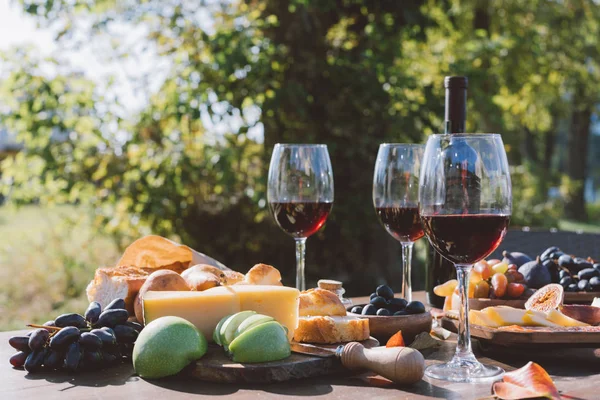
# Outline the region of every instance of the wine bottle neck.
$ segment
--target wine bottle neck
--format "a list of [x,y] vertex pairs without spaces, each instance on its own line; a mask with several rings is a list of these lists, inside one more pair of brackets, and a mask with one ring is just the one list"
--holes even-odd
[[461,133],[465,133],[466,115],[466,105],[468,81],[466,77],[456,76],[450,76],[445,78],[444,82],[445,90],[445,117],[444,130],[446,134]]

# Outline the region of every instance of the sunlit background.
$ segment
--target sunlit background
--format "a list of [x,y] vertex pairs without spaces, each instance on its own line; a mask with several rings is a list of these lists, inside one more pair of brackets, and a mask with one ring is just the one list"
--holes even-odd
[[[511,228],[554,229],[600,234],[600,1],[460,0],[438,1],[294,0],[200,1],[160,0],[0,0],[0,159],[1,189],[0,224],[0,330],[13,329],[68,309],[85,308],[85,287],[97,267],[113,264],[126,245],[143,234],[154,233],[176,239],[244,273],[256,262],[272,263],[282,271],[286,285],[294,285],[294,242],[273,223],[266,202],[266,173],[273,144],[280,142],[327,143],[335,175],[335,203],[325,228],[307,241],[307,284],[313,287],[319,278],[340,278],[350,296],[368,295],[379,282],[401,289],[400,246],[378,223],[371,200],[373,167],[380,142],[424,142],[429,134],[443,130],[444,75],[469,76],[468,131],[502,133],[511,166],[514,196]],[[417,243],[413,287],[424,287],[425,239]]]

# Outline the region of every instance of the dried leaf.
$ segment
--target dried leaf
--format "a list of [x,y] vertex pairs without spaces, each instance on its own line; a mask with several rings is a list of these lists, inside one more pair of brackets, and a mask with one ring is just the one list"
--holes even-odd
[[398,332],[391,337],[390,338],[386,344],[386,347],[405,347],[405,342],[403,338],[401,330],[398,331]]
[[428,332],[422,332],[416,336],[414,340],[409,347],[418,350],[424,350],[430,348],[437,347],[441,345],[441,341],[435,338]]
[[360,377],[361,380],[372,386],[381,387],[390,387],[395,385],[395,383],[381,376],[377,375],[371,375],[369,376],[364,376]]
[[551,378],[545,370],[536,363],[530,362],[520,369],[504,374],[503,381],[495,382],[492,387],[492,393],[501,399],[508,400],[515,400],[541,397],[551,399],[561,399],[560,395]]

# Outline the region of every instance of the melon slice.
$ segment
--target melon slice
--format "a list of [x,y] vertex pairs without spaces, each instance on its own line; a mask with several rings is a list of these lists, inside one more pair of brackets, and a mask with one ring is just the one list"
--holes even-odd
[[477,310],[469,310],[469,320],[470,324],[488,327],[495,328],[501,326],[493,319],[487,314],[481,311]]
[[567,316],[557,310],[551,310],[548,314],[548,320],[557,324],[561,326],[568,327],[572,327],[589,326],[589,325]]

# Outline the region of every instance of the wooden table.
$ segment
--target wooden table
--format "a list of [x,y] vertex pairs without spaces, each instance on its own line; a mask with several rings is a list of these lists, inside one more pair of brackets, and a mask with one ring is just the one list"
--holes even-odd
[[[15,352],[8,344],[9,337],[21,332],[0,332],[0,399],[44,399],[140,399],[151,400],[200,398],[247,399],[251,398],[268,399],[315,397],[326,399],[349,399],[353,398],[368,399],[476,399],[490,396],[491,384],[462,384],[426,379],[411,387],[375,386],[367,374],[343,376],[327,376],[316,379],[300,380],[267,385],[234,385],[216,384],[175,377],[153,381],[148,381],[135,376],[131,365],[122,365],[96,372],[88,372],[71,375],[61,372],[29,374],[22,370],[13,369],[7,360]],[[506,370],[519,368],[530,360],[537,361],[550,373],[560,391],[571,399],[600,399],[600,349],[557,349],[537,356],[513,354],[503,351],[493,355],[494,359],[480,356],[481,361],[502,366]],[[427,364],[450,359],[453,353],[455,342],[454,337],[444,343],[442,347],[426,355]],[[415,293],[415,298],[424,299],[424,293]],[[355,303],[359,303],[361,299],[356,299]]]

